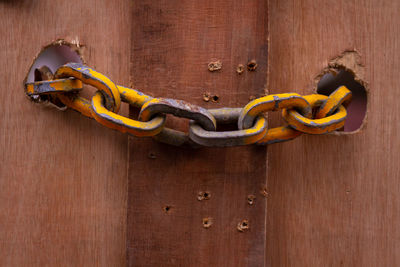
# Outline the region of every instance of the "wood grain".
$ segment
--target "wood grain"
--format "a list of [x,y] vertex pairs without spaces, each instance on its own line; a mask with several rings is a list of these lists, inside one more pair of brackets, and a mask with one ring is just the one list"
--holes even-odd
[[[147,140],[131,138],[130,143],[128,208],[128,266],[264,266],[266,200],[259,192],[266,184],[266,151],[264,147],[242,147],[227,149],[201,149],[197,150],[177,148]],[[227,106],[236,107],[245,105],[251,96],[258,96],[264,93],[267,59],[267,6],[265,1],[142,1],[135,3],[133,13],[132,48],[132,81],[136,88],[157,96],[178,98],[209,108]],[[236,73],[237,64],[245,64],[254,58],[259,67],[253,72],[246,71],[241,76]],[[218,60],[222,61],[222,70],[209,73],[207,63]],[[206,91],[219,96],[219,103],[203,102],[203,95]],[[237,230],[237,226],[244,218],[249,220],[250,230],[242,233]],[[210,200],[197,201],[198,192],[210,191]],[[203,228],[202,219],[210,216],[214,223],[207,229]],[[257,195],[255,203],[252,207],[246,202],[249,194]],[[169,212],[162,209],[166,206],[170,206]]]
[[[400,266],[400,198],[399,137],[400,125],[398,121],[400,111],[399,96],[400,46],[399,39],[400,1],[317,1],[313,0],[297,1],[287,1],[269,0],[270,16],[269,93],[275,93],[293,91],[299,93],[311,93],[315,85],[314,78],[327,66],[328,60],[349,49],[356,49],[361,55],[362,62],[365,66],[365,78],[369,85],[368,121],[366,127],[358,134],[342,136],[304,136],[292,142],[270,146],[268,160],[268,192],[267,243],[266,255],[268,266]],[[278,125],[278,118],[270,123]]]
[[23,81],[34,58],[44,46],[59,38],[77,41],[84,45],[83,54],[85,61],[92,67],[119,83],[129,84],[130,31],[120,25],[130,25],[129,1],[54,1],[21,1],[0,1],[0,33],[2,37],[0,44],[1,81],[0,88],[0,266],[121,266],[125,265],[127,160],[127,136],[107,129],[73,111],[61,112],[34,104],[26,98],[23,88]]
[[[183,3],[176,1],[139,1],[131,5],[129,1],[0,1],[0,35],[0,60],[2,64],[0,98],[0,266],[124,266],[128,257],[129,266],[396,266],[400,265],[399,240],[400,205],[398,119],[400,110],[398,74],[400,70],[399,31],[400,4],[395,0],[339,1],[268,1],[270,41],[268,84],[270,93],[288,92],[309,93],[313,91],[316,77],[332,58],[349,49],[356,49],[361,55],[369,90],[368,123],[359,134],[343,136],[304,136],[292,142],[270,146],[267,173],[265,149],[260,147],[190,150],[173,148],[147,140],[131,139],[129,147],[129,171],[128,232],[126,224],[126,174],[127,138],[71,111],[62,113],[33,104],[24,97],[22,83],[33,58],[43,46],[58,38],[77,40],[84,44],[84,59],[91,66],[123,85],[132,81],[136,88],[160,96],[181,98],[207,107],[240,106],[247,103],[249,97],[264,94],[267,60],[267,7],[265,1],[195,1]],[[255,72],[235,73],[236,66],[256,59],[259,67]],[[222,71],[209,73],[206,64],[219,59],[223,62]],[[243,219],[249,219],[251,230],[240,234],[235,227]],[[219,103],[202,102],[204,91],[219,96]],[[268,218],[265,200],[259,192],[266,182],[268,174]],[[210,191],[211,200],[197,201],[198,191]],[[204,230],[201,220],[206,217],[213,217],[213,226]],[[248,194],[256,194],[255,206],[249,206],[246,199]],[[280,123],[274,114],[270,126]],[[167,214],[163,209],[167,205],[171,207]]]

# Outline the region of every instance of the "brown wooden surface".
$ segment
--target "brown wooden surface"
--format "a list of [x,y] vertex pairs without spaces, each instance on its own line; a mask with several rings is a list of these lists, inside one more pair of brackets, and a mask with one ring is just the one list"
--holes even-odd
[[106,130],[98,124],[72,111],[62,112],[36,105],[27,99],[23,90],[23,81],[34,58],[42,47],[59,38],[78,41],[86,45],[83,52],[85,61],[96,70],[106,73],[116,82],[125,84],[129,83],[130,32],[123,26],[130,24],[129,1],[72,1],[0,1],[0,59],[1,69],[0,78],[0,257],[0,266],[121,266],[125,264],[126,211],[127,137],[114,131]]
[[[266,182],[266,151],[264,147],[243,147],[228,149],[201,149],[197,150],[177,148],[142,139],[131,139],[130,145],[128,207],[128,266],[264,266],[266,199],[259,193]],[[141,1],[135,3],[133,13],[132,50],[132,81],[136,88],[157,96],[178,98],[207,107],[240,106],[246,104],[250,97],[263,94],[266,81],[267,47],[267,6],[265,1],[154,1]],[[235,71],[238,64],[244,64],[253,59],[257,60],[259,66],[255,72],[246,72],[239,76]],[[206,64],[216,60],[222,61],[222,71],[210,73]],[[204,91],[219,96],[219,103],[205,103],[202,99]],[[250,230],[242,233],[236,229],[238,223],[244,219],[249,219]],[[197,201],[199,191],[208,191],[212,194],[209,200]],[[207,229],[203,228],[202,221],[204,217],[213,217],[213,225]],[[251,206],[246,202],[249,194],[256,195],[255,205]],[[166,213],[162,208],[168,205],[172,208]]]
[[369,85],[369,96],[368,119],[366,127],[358,134],[343,136],[304,136],[292,142],[270,146],[268,150],[268,191],[267,244],[266,257],[268,266],[400,266],[400,195],[399,142],[400,83],[398,77],[400,70],[400,41],[400,1],[317,1],[313,0],[301,1],[294,0],[290,1],[270,0],[269,9],[270,18],[269,93],[293,91],[300,93],[311,93],[315,87],[314,79],[327,65],[328,60],[348,49],[358,49],[365,68],[365,78]]
[[[4,1],[0,2],[0,62],[2,66],[0,96],[0,266],[221,266],[400,266],[400,200],[399,137],[399,81],[397,77],[400,70],[399,34],[400,6],[399,1],[362,1],[268,0],[269,23],[267,27],[267,1],[136,1],[133,5],[127,1]],[[173,148],[147,140],[132,138],[129,143],[129,163],[126,136],[104,128],[72,111],[60,112],[28,102],[21,85],[34,56],[45,46],[59,37],[84,43],[83,57],[87,64],[121,84],[133,83],[135,87],[156,96],[177,97],[209,108],[244,105],[250,96],[259,96],[265,91],[267,75],[267,29],[269,27],[268,87],[270,93],[288,92],[309,93],[314,90],[317,75],[327,66],[329,60],[348,50],[357,49],[366,73],[357,73],[368,82],[369,93],[368,120],[366,127],[354,136],[304,136],[288,143],[271,145],[268,150],[268,173],[265,148],[204,149],[195,151]],[[259,65],[258,71],[236,75],[236,66],[255,58]],[[220,72],[208,73],[207,63],[221,59],[223,66]],[[203,92],[220,95],[220,103],[202,102]],[[240,234],[235,227],[243,219],[250,220],[250,230]],[[197,201],[198,191],[211,191],[211,200]],[[208,230],[201,226],[204,217],[213,217],[213,224]],[[255,206],[248,206],[246,198],[248,194],[256,194]],[[267,181],[268,206],[260,191]],[[275,113],[270,118],[272,126],[281,123]],[[168,214],[162,209],[171,206]],[[130,173],[127,185],[127,166]]]

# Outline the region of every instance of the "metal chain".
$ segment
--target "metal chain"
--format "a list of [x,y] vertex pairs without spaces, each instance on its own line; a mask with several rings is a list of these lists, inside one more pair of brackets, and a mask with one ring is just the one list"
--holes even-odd
[[[41,74],[40,81],[25,84],[25,90],[27,95],[36,100],[42,98],[60,107],[60,104],[75,110],[109,128],[140,137],[151,136],[158,141],[178,146],[182,145],[199,146],[215,146],[219,147],[255,144],[271,144],[290,140],[299,136],[303,133],[314,134],[324,134],[343,128],[347,113],[345,106],[351,99],[351,91],[344,86],[338,88],[328,96],[317,94],[302,96],[296,93],[274,94],[255,99],[242,108],[235,108],[205,109],[199,106],[180,100],[164,98],[154,98],[136,90],[117,85],[104,75],[88,67],[78,63],[69,63],[58,68],[54,75],[46,66],[36,70]],[[189,132],[185,133],[165,127],[166,114],[189,119]],[[263,114],[268,111],[277,111],[282,109],[282,115],[288,125],[270,129],[267,128],[267,121]],[[122,101],[141,109],[137,121],[117,114]],[[82,88],[82,84],[88,84],[98,89],[90,101],[80,96],[79,92]],[[229,124],[237,123],[238,130],[232,131],[217,131],[218,125]]]

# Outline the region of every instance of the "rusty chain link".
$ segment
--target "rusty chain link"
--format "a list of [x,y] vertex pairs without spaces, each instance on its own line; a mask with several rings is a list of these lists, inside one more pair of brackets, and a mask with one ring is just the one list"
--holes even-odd
[[[34,99],[45,96],[49,101],[60,106],[60,102],[64,105],[75,110],[109,128],[137,136],[150,136],[159,141],[173,145],[208,146],[215,146],[220,147],[253,144],[271,144],[290,140],[299,136],[303,133],[314,134],[324,134],[343,128],[347,113],[345,106],[351,99],[351,91],[344,86],[338,88],[328,96],[317,94],[302,96],[296,93],[274,94],[258,98],[250,102],[244,108],[234,108],[206,109],[181,100],[162,98],[154,98],[136,90],[117,85],[104,75],[88,67],[78,63],[68,63],[58,68],[54,76],[46,66],[36,70],[41,74],[41,78],[34,82],[25,84],[26,95]],[[165,127],[166,114],[189,119],[189,132],[185,133]],[[262,113],[281,110],[287,125],[270,129],[267,126],[267,120]],[[141,109],[137,120],[125,117],[118,114],[122,101]],[[98,89],[90,101],[78,95],[84,83],[90,85]],[[224,124],[237,124],[237,130],[229,131],[217,131],[217,127]]]

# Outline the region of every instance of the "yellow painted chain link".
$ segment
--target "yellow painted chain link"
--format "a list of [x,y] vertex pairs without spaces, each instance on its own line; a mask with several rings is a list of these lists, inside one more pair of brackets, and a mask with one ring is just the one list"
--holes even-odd
[[[329,96],[314,94],[304,96],[294,93],[277,94],[269,95],[251,101],[243,108],[225,108],[208,110],[181,100],[154,98],[133,89],[117,85],[104,75],[86,66],[76,63],[68,63],[57,70],[52,79],[25,84],[26,95],[31,96],[50,95],[55,96],[66,106],[75,110],[109,128],[137,136],[153,136],[156,140],[175,145],[188,144],[192,146],[231,146],[253,144],[270,144],[294,139],[303,133],[314,134],[325,134],[339,129],[343,127],[347,114],[345,106],[351,99],[351,91],[344,86],[339,87]],[[167,113],[175,116],[187,118],[191,120],[188,134],[164,127]],[[282,110],[283,117],[289,125],[268,129],[263,112]],[[121,102],[122,101],[141,109],[138,120],[131,119],[118,114]],[[93,86],[98,89],[90,101],[80,96],[78,91],[82,89],[82,83]],[[218,125],[237,123],[239,129],[232,131],[216,131]]]

